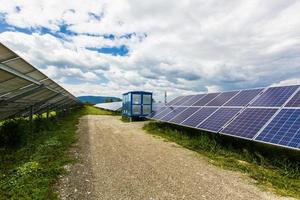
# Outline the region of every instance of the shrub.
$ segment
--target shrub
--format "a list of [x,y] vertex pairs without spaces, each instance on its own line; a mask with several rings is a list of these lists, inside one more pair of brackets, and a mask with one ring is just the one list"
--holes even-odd
[[24,140],[27,136],[29,128],[27,122],[23,119],[20,119],[16,120],[11,120],[5,121],[1,127],[0,128],[0,139],[1,137],[0,143],[0,147],[10,147],[14,148],[19,146],[23,144]]

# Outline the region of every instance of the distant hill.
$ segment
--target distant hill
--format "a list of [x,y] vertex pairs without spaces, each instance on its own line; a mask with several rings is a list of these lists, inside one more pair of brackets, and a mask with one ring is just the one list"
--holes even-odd
[[115,97],[99,96],[80,96],[78,98],[82,101],[80,102],[88,103],[86,102],[90,103],[95,104],[109,102],[123,101],[119,98]]

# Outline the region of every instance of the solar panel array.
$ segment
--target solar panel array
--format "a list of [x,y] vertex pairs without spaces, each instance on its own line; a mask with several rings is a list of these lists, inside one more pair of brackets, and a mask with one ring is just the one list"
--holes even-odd
[[122,109],[122,101],[118,101],[120,102],[115,102],[101,103],[94,105],[95,107],[108,110],[113,111],[117,111]]
[[176,98],[166,105],[161,107],[151,114],[148,118],[179,125],[231,136],[270,144],[298,150],[300,150],[300,85],[293,85],[291,86],[283,86],[233,91],[218,93],[212,93],[192,95],[182,96]]
[[47,110],[54,110],[74,107],[80,105],[80,101],[74,96],[52,80],[5,46],[0,42],[0,120],[1,120],[15,116],[28,116],[30,112],[37,113],[41,113]]

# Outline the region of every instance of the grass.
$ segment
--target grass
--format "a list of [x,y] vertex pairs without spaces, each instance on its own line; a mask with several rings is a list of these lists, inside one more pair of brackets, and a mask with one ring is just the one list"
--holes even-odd
[[197,152],[209,158],[209,162],[222,168],[239,171],[255,180],[256,183],[264,189],[285,196],[289,196],[300,199],[300,153],[295,151],[291,151],[284,149],[234,138],[196,130],[160,122],[151,122],[143,127],[148,133],[159,136],[176,143],[184,147]]
[[23,138],[21,143],[16,147],[4,147],[0,148],[0,199],[57,199],[58,197],[56,193],[53,189],[53,185],[56,181],[59,175],[65,174],[64,166],[74,161],[67,151],[76,140],[76,134],[77,125],[81,116],[89,114],[94,115],[103,115],[112,114],[110,112],[98,109],[91,106],[85,106],[62,118],[58,121],[54,118],[52,118],[48,121],[42,118],[39,123],[37,119],[34,120],[34,128],[29,130],[29,122],[24,120],[15,122],[19,126],[21,127],[25,135]]

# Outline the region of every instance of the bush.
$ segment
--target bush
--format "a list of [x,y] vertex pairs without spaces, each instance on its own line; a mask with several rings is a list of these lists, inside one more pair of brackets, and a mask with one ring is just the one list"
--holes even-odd
[[5,121],[0,128],[0,147],[9,148],[16,148],[26,144],[28,141],[32,140],[32,138],[44,131],[51,130],[54,126],[55,122],[54,118],[49,118],[49,120],[48,120],[44,118],[37,118],[33,120],[32,124],[27,120],[23,118],[18,118],[20,119],[13,119]]
[[27,121],[23,119],[17,119],[19,120],[12,119],[14,120],[9,120],[4,122],[2,126],[0,128],[0,139],[1,137],[0,143],[0,147],[10,147],[14,148],[19,146],[23,144],[25,138],[27,137],[29,128],[28,125]]

